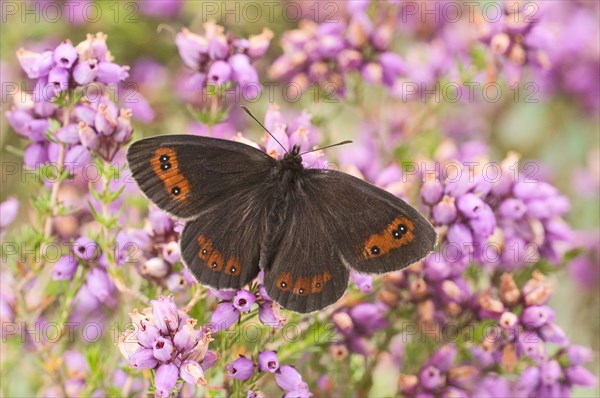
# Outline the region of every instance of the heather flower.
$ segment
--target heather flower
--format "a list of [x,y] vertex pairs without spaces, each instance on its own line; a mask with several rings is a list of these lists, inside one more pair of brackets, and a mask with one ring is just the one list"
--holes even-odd
[[275,379],[278,386],[287,392],[284,396],[291,397],[297,396],[298,397],[309,397],[313,394],[309,392],[307,383],[303,381],[301,376],[294,367],[287,365],[283,365],[275,372]]
[[0,238],[4,235],[6,230],[15,219],[17,215],[19,207],[19,201],[15,198],[10,198],[0,203]]
[[209,330],[195,330],[196,320],[191,318],[177,307],[172,297],[161,297],[157,300],[151,300],[152,308],[147,308],[141,312],[135,311],[130,314],[134,328],[125,332],[121,337],[118,345],[132,368],[143,369],[156,369],[155,383],[158,396],[168,396],[175,386],[180,378],[186,382],[196,385],[205,385],[204,371],[213,365],[216,359],[215,353],[208,351],[208,346],[211,340]]
[[361,292],[366,293],[370,293],[372,290],[372,275],[367,274],[363,274],[355,271],[350,271],[350,279],[358,288]]
[[311,83],[315,83],[337,96],[344,97],[346,89],[346,77],[349,72],[356,72],[361,74],[364,80],[371,84],[382,84],[392,88],[396,81],[405,71],[404,60],[398,55],[389,51],[393,32],[393,17],[382,12],[374,22],[364,11],[356,10],[335,22],[329,21],[320,25],[308,20],[301,21],[299,29],[286,32],[281,41],[284,52],[272,65],[269,72],[272,78],[291,82],[304,91]]
[[[59,144],[65,145],[64,162],[73,168],[80,169],[91,162],[91,152],[97,153],[106,160],[112,160],[120,147],[129,141],[132,131],[130,122],[131,111],[127,109],[119,109],[105,96],[84,99],[75,107],[89,106],[93,109],[81,109],[68,113],[63,109],[59,109],[60,101],[55,104],[58,94],[64,94],[72,99],[77,97],[83,86],[92,82],[105,83],[117,83],[128,78],[128,67],[121,66],[112,62],[112,57],[106,46],[106,35],[99,33],[94,36],[89,34],[86,40],[74,46],[67,39],[52,51],[47,51],[41,54],[21,49],[16,53],[22,66],[30,79],[37,79],[33,95],[17,92],[14,98],[15,106],[5,114],[16,133],[32,140],[25,152],[25,162],[29,167],[36,168],[41,164],[49,162],[58,162]],[[56,127],[49,122],[53,119],[59,120],[64,124]],[[51,134],[55,138],[51,140],[45,134]],[[101,93],[104,86],[98,85],[98,89]],[[99,114],[94,118],[94,110]]]
[[160,397],[169,397],[179,377],[178,367],[174,364],[170,363],[164,363],[158,367],[154,381],[156,386],[156,395]]
[[276,352],[272,351],[263,351],[258,354],[258,365],[260,370],[271,373],[275,373],[279,368],[279,361]]
[[228,376],[235,379],[244,381],[249,379],[252,375],[254,371],[254,364],[251,359],[245,357],[240,355],[238,359],[227,365],[226,368]]
[[214,90],[210,86],[226,84],[230,82],[237,85],[244,97],[250,99],[256,98],[261,93],[261,88],[256,70],[251,64],[252,61],[262,56],[266,51],[273,34],[269,29],[265,28],[261,34],[252,36],[248,40],[240,39],[228,40],[223,27],[219,26],[213,20],[204,24],[204,35],[195,34],[185,28],[177,35],[175,41],[180,55],[185,65],[193,71],[188,80],[196,89],[207,89]]
[[73,248],[73,253],[78,257],[85,261],[97,260],[99,257],[99,248],[97,244],[92,240],[84,236],[77,239],[74,243]]
[[53,280],[71,280],[76,271],[78,266],[78,262],[71,256],[62,256],[55,264],[52,270],[52,276]]
[[213,313],[211,319],[211,324],[214,331],[225,330],[232,326],[236,322],[240,319],[242,312],[249,312],[256,300],[256,295],[248,290],[240,289],[241,290],[234,291],[216,292],[217,296],[224,299],[217,307]]

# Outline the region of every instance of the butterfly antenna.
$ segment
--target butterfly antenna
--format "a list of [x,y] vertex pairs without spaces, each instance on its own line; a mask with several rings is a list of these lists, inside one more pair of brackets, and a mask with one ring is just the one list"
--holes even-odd
[[287,149],[283,146],[279,140],[264,126],[250,111],[248,108],[241,104],[241,108],[252,118],[272,137],[284,150],[287,154],[288,153]]
[[305,154],[333,147],[343,145],[352,143],[354,141],[348,140],[347,140],[334,144],[329,145],[324,147],[316,148],[306,152],[301,153],[300,156]]

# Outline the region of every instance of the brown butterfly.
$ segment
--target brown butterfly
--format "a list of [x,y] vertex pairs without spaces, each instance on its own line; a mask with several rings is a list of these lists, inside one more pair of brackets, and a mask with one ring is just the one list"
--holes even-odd
[[264,270],[264,283],[269,296],[285,308],[303,313],[319,310],[337,301],[346,290],[351,269],[366,273],[384,273],[401,269],[423,258],[433,250],[437,236],[431,224],[415,209],[399,198],[362,180],[336,170],[303,168],[300,149],[297,145],[279,161],[259,150],[239,142],[188,135],[166,135],[140,140],[130,146],[127,157],[134,178],[145,195],[160,208],[175,217],[187,221],[180,240],[182,260],[200,283],[217,289],[240,288],[255,279],[260,270]]

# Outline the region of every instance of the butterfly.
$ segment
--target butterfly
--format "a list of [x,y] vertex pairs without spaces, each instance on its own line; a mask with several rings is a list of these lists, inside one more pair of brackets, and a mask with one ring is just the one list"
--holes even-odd
[[265,288],[270,297],[284,308],[301,313],[317,311],[336,302],[346,291],[351,269],[362,273],[381,274],[401,269],[422,259],[433,250],[437,237],[433,227],[418,211],[394,195],[358,178],[336,170],[303,167],[300,147],[295,146],[279,161],[254,147],[235,141],[189,135],[163,135],[135,141],[129,148],[127,158],[133,177],[144,194],[163,211],[186,222],[180,240],[182,261],[201,284],[217,289],[238,289],[252,281],[263,270]]

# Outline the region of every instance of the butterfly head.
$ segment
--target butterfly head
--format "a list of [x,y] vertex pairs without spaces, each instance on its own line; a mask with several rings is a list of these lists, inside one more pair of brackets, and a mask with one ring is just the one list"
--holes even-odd
[[302,163],[302,158],[300,154],[301,149],[299,145],[294,145],[291,151],[285,154],[283,160],[281,161],[283,166],[288,169],[295,170],[300,170],[303,168]]

